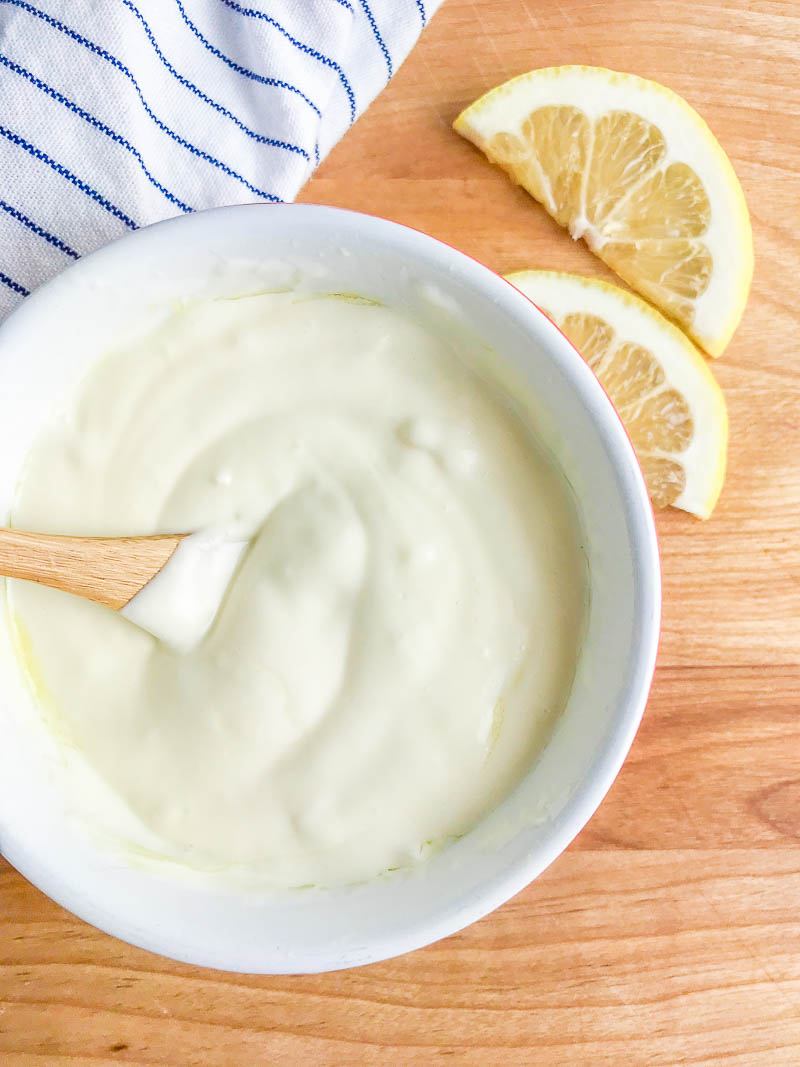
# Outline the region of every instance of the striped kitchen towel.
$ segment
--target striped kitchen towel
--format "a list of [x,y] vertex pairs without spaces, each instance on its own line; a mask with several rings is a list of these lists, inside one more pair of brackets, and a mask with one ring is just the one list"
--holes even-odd
[[77,257],[134,228],[181,212],[239,202],[291,200],[320,161],[396,72],[441,0],[0,0],[0,318],[34,288]]

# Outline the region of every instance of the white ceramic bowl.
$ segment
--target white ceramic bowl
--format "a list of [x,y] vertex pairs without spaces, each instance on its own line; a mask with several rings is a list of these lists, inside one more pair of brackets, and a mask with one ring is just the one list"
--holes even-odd
[[652,513],[639,467],[623,427],[592,373],[560,331],[516,289],[481,264],[424,234],[384,220],[325,207],[252,205],[224,208],[170,220],[136,232],[83,259],[29,297],[0,328],[0,521],[5,519],[26,450],[67,389],[124,326],[189,295],[273,288],[298,280],[320,291],[357,292],[425,316],[433,303],[461,319],[529,384],[529,414],[574,489],[585,531],[591,591],[588,627],[571,697],[543,753],[514,792],[476,829],[419,868],[352,889],[293,891],[262,898],[171,880],[126,867],[82,836],[66,817],[44,732],[20,677],[9,638],[5,607],[0,612],[0,851],[35,885],[79,917],[127,941],[178,960],[243,972],[292,973],[344,968],[404,953],[456,931],[491,911],[525,886],[559,855],[595,811],[620,768],[642,715],[654,667],[660,618],[660,571]]

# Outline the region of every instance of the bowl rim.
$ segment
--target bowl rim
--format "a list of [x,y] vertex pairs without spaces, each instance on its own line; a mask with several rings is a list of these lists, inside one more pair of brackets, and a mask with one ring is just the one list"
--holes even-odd
[[647,703],[656,663],[661,623],[661,568],[653,509],[629,435],[600,383],[571,342],[534,302],[510,281],[473,256],[420,229],[379,216],[325,205],[255,203],[224,206],[161,220],[100,247],[43,284],[11,312],[2,324],[4,328],[21,312],[30,313],[70,271],[78,269],[113,246],[142,237],[144,233],[191,220],[201,226],[200,218],[265,208],[314,215],[346,216],[358,225],[386,231],[400,230],[415,235],[416,240],[446,249],[446,257],[471,263],[469,283],[494,291],[498,301],[517,305],[518,317],[547,322],[551,340],[536,339],[573,385],[596,402],[587,405],[603,436],[616,480],[620,482],[638,581],[635,620],[637,639],[624,693],[609,720],[609,728],[591,764],[591,771],[573,790],[552,823],[546,840],[522,860],[495,874],[473,897],[437,911],[400,934],[393,932],[374,938],[358,957],[340,954],[331,960],[322,951],[313,958],[298,960],[299,967],[263,971],[237,966],[234,951],[222,958],[218,953],[191,952],[171,942],[168,931],[162,929],[140,930],[89,896],[63,884],[44,858],[27,849],[25,840],[4,829],[0,843],[3,855],[25,878],[68,911],[101,930],[138,947],[186,963],[242,973],[308,973],[341,969],[394,957],[447,937],[490,913],[528,885],[562,853],[595,813],[614,781],[630,749]]

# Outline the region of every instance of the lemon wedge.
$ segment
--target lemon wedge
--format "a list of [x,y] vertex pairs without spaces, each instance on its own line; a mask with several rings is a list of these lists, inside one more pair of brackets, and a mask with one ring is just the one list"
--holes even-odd
[[612,401],[632,441],[654,505],[661,507],[671,504],[705,519],[710,515],[722,490],[726,463],[728,423],[724,397],[704,358],[679,329],[643,300],[605,282],[557,272],[523,271],[507,275],[508,280],[542,309],[570,339],[594,371]]
[[701,117],[679,95],[653,82],[600,68],[569,66],[537,70],[517,77],[484,95],[459,115],[453,126],[519,183],[576,239],[580,238],[622,278],[676,322],[711,356],[722,353],[742,316],[753,274],[753,248],[749,217],[741,186],[725,153]]

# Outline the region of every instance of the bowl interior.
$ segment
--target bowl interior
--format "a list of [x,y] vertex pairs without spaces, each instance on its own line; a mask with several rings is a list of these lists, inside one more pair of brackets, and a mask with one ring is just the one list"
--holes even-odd
[[409,310],[417,317],[449,318],[452,328],[526,387],[519,405],[573,487],[583,525],[590,573],[590,605],[586,637],[570,699],[543,753],[517,788],[479,827],[418,869],[349,889],[248,895],[127,867],[76,830],[67,818],[52,767],[54,754],[18,672],[3,605],[0,628],[0,850],[26,877],[74,913],[125,940],[178,959],[232,970],[275,973],[320,971],[369,962],[407,951],[453,932],[499,905],[543,870],[580,830],[602,799],[627,752],[642,713],[654,665],[659,623],[659,567],[651,508],[629,441],[596,379],[561,333],[519,292],[480,264],[429,237],[386,221],[328,208],[293,205],[224,208],[175,219],[137,232],[89,256],[37,291],[0,328],[0,514],[7,517],[22,462],[34,437],[93,360],[121,330],[140,327],[168,311],[180,299],[301,286],[313,291],[361,294]]

